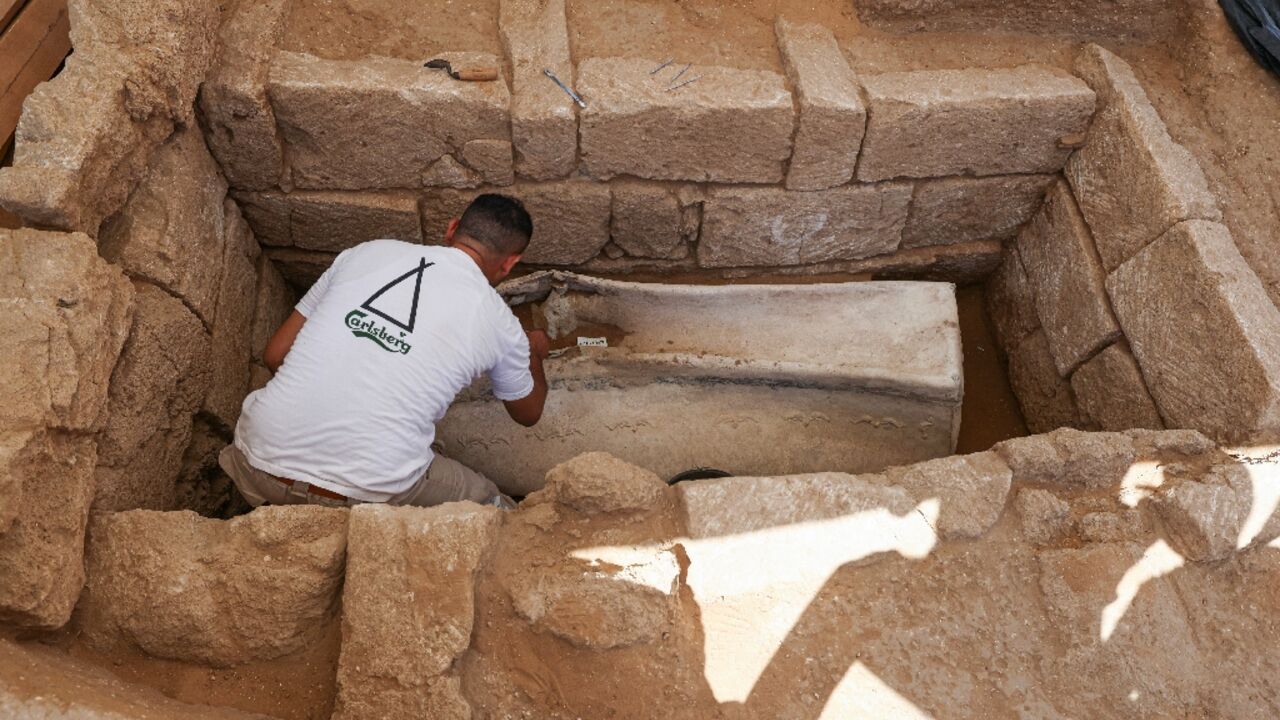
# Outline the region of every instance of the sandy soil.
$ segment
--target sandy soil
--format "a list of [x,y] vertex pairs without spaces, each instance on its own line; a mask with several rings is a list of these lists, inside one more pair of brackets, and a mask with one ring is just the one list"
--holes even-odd
[[410,59],[428,59],[435,54],[446,51],[475,51],[502,55],[498,31],[498,0],[439,0],[431,2],[404,2],[400,0],[299,0],[292,4],[285,31],[284,49],[309,53],[332,59],[354,59],[370,55],[380,55]]
[[316,641],[298,653],[271,661],[257,662],[227,669],[216,669],[125,652],[107,655],[95,652],[69,638],[66,642],[73,657],[85,660],[106,668],[125,681],[151,687],[170,697],[187,703],[228,707],[290,720],[327,720],[332,712],[336,689],[336,671],[341,639],[340,622],[336,618],[318,633]]
[[[620,56],[782,71],[772,25],[779,14],[797,21],[820,23],[834,31],[856,70],[870,73],[923,68],[1002,67],[1031,62],[1068,66],[1074,43],[1053,38],[1027,43],[1025,37],[969,34],[925,34],[897,36],[863,27],[847,0],[567,0],[571,47],[575,58]],[[283,48],[336,59],[352,59],[375,54],[419,60],[448,49],[502,53],[497,31],[498,0],[444,0],[438,3],[398,2],[394,0],[299,0],[292,5]]]

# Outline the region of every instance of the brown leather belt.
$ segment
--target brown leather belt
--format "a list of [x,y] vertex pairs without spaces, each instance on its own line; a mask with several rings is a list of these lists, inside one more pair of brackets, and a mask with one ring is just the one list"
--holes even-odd
[[[308,484],[308,493],[345,502],[349,502],[349,498],[333,491],[312,484]],[[291,479],[273,475],[272,477],[278,481],[290,487],[294,485],[295,481]]]

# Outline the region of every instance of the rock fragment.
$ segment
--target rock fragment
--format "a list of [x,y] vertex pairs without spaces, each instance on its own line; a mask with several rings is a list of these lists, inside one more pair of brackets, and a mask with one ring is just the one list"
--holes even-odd
[[666,484],[655,474],[603,452],[589,452],[555,466],[547,475],[546,487],[551,489],[557,503],[586,514],[619,513],[634,513],[650,509],[660,502],[665,492]]
[[1024,536],[1032,543],[1038,545],[1051,545],[1064,537],[1070,530],[1072,524],[1071,519],[1070,505],[1050,491],[1036,488],[1024,488],[1017,494],[1016,503],[1021,520]]

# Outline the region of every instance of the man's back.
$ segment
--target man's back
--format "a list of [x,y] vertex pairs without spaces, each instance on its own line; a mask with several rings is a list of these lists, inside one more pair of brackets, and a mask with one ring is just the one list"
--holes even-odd
[[490,372],[496,396],[507,401],[520,398],[532,391],[528,344],[519,324],[472,259],[458,249],[378,239],[344,252],[297,307],[306,320],[278,373],[267,386],[246,399],[235,443],[255,467],[279,476],[308,482],[358,500],[384,501],[411,485],[431,464],[435,423],[443,416],[456,394],[484,372]]

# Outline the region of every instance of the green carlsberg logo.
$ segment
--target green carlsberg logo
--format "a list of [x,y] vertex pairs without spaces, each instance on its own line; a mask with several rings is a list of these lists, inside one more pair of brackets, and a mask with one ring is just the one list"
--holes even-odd
[[408,354],[412,347],[404,338],[406,333],[402,332],[394,334],[384,326],[372,320],[368,320],[368,313],[357,309],[348,313],[345,317],[345,323],[354,336],[369,339],[386,351],[395,353]]

